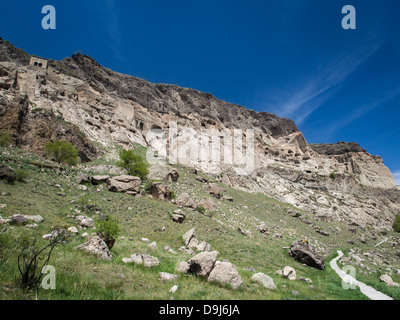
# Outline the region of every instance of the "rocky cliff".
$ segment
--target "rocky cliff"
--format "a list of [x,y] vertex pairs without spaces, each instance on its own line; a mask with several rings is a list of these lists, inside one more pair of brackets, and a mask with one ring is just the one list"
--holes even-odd
[[[189,128],[199,136],[204,132],[233,133],[233,129],[241,129],[240,138],[246,139],[250,135],[244,130],[254,130],[254,170],[245,175],[239,174],[229,162],[201,161],[183,156],[177,157],[177,161],[197,168],[209,174],[219,177],[224,183],[252,192],[262,192],[300,208],[313,212],[320,219],[336,219],[363,226],[371,225],[377,228],[390,228],[400,209],[399,193],[393,176],[380,157],[373,156],[356,144],[339,143],[334,145],[309,145],[293,121],[265,112],[256,112],[218,99],[208,93],[166,84],[156,84],[134,77],[117,73],[102,66],[90,57],[78,54],[61,61],[50,61],[46,74],[29,64],[29,55],[0,39],[0,99],[3,110],[10,110],[0,113],[2,129],[13,129],[16,140],[19,132],[25,132],[19,139],[26,142],[20,144],[36,149],[33,136],[42,134],[31,129],[46,118],[73,124],[90,139],[105,145],[119,144],[129,147],[133,142],[155,149],[159,149],[159,137],[150,134],[155,128],[167,135],[171,133],[178,141],[175,146],[167,145],[177,150],[183,145],[188,151],[197,146],[199,140],[186,138],[184,129]],[[16,105],[21,107],[25,125],[22,129],[16,125],[11,128],[4,124],[11,109],[16,110]],[[74,142],[79,144],[82,160],[89,160],[97,155],[96,149],[85,141],[74,138]],[[222,150],[222,146],[237,151],[224,140],[217,146],[207,137],[206,146],[199,153],[209,155]],[[64,136],[77,136],[73,132],[60,129]],[[172,130],[171,123],[177,123],[177,131]],[[57,132],[50,124],[48,132]]]

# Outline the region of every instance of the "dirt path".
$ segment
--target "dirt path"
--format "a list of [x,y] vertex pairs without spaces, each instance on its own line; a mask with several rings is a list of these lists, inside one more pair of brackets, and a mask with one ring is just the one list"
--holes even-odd
[[362,293],[372,300],[392,300],[394,299],[390,297],[361,282],[356,280],[356,279],[347,274],[338,267],[337,262],[343,255],[342,251],[338,251],[339,256],[332,260],[330,263],[331,268],[339,275],[342,280],[350,285],[353,284],[357,285],[360,289]]

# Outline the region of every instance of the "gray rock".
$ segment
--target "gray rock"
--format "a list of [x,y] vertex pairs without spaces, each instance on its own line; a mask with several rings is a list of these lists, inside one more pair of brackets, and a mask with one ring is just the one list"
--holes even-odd
[[217,282],[223,284],[229,284],[231,285],[233,289],[237,289],[243,282],[242,279],[236,269],[231,263],[227,262],[216,263],[215,267],[212,270],[208,278],[208,282]]
[[97,255],[99,259],[104,260],[111,260],[112,256],[107,245],[106,244],[99,236],[95,236],[91,238],[90,237],[89,241],[83,244],[76,247],[75,248],[79,250],[83,250]]
[[214,251],[212,252],[203,252],[195,256],[188,261],[189,267],[189,273],[192,273],[196,275],[196,276],[207,277],[210,273],[214,267],[215,264],[217,260],[218,252]]
[[296,271],[291,267],[287,266],[283,269],[282,274],[282,275],[290,280],[296,280]]
[[170,274],[171,273],[160,272],[159,275],[160,280],[165,281],[172,281],[178,278],[178,275]]
[[176,271],[181,273],[185,273],[185,274],[189,272],[190,267],[189,263],[185,262],[186,261],[181,261],[178,265],[176,269]]
[[308,266],[316,268],[320,270],[325,270],[325,265],[324,258],[318,254],[314,248],[306,241],[302,239],[297,239],[291,246],[289,251],[289,255],[301,263],[305,264]]
[[272,278],[267,275],[263,273],[257,273],[252,276],[251,279],[254,282],[256,282],[260,284],[266,288],[271,290],[275,290],[277,288]]

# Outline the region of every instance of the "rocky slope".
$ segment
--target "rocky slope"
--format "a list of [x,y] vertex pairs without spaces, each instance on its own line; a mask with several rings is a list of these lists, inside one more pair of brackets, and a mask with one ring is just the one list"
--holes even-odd
[[[24,116],[27,120],[21,145],[31,146],[32,136],[36,136],[30,128],[36,127],[38,122],[52,115],[59,121],[75,124],[87,137],[106,146],[117,144],[128,146],[135,142],[162,152],[159,135],[153,134],[154,130],[161,130],[167,137],[169,133],[177,138],[175,145],[166,140],[173,153],[184,148],[191,150],[197,149],[199,136],[205,135],[205,143],[199,154],[208,156],[205,160],[200,157],[189,157],[187,153],[177,155],[176,161],[201,170],[236,188],[256,192],[262,192],[300,208],[312,212],[321,219],[343,220],[349,223],[386,229],[391,227],[395,216],[400,210],[400,197],[393,176],[380,157],[373,156],[356,144],[339,143],[335,145],[309,145],[293,121],[281,118],[266,112],[257,112],[219,100],[210,94],[166,84],[154,84],[138,78],[117,73],[101,66],[90,57],[79,54],[62,61],[50,61],[47,74],[43,75],[34,67],[29,65],[29,55],[0,39],[0,100],[4,110],[15,110],[14,104],[25,106]],[[238,167],[244,170],[248,163],[244,162],[237,167],[227,161],[216,162],[211,160],[211,155],[218,153],[225,147],[231,154],[235,149],[224,140],[219,144],[212,144],[210,132],[217,132],[217,136],[232,133],[233,129],[242,129],[239,137],[245,139],[251,135],[244,130],[254,130],[254,168],[244,175],[238,173]],[[73,142],[80,144],[81,158],[86,162],[97,155],[96,149],[77,137]],[[3,129],[13,129],[4,124],[6,120],[3,110],[0,114]],[[198,135],[188,139],[185,127]],[[14,135],[21,131],[14,125]],[[71,132],[64,131],[64,136],[71,136]],[[177,122],[177,130],[170,125]],[[54,134],[57,130],[49,129]]]

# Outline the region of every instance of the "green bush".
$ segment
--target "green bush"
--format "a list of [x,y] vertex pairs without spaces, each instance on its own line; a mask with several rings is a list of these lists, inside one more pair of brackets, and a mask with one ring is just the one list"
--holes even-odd
[[198,212],[204,214],[205,214],[206,210],[203,206],[198,206],[197,209]]
[[10,143],[10,135],[7,133],[0,133],[0,147],[8,147],[8,146]]
[[17,169],[16,171],[15,169],[15,177],[16,181],[22,182],[26,182],[26,179],[29,178],[29,173],[26,171],[21,169]]
[[400,216],[397,216],[396,215],[395,220],[393,224],[393,228],[396,232],[400,233]]
[[51,157],[60,164],[65,163],[73,166],[77,165],[78,161],[78,151],[74,146],[73,144],[68,142],[62,141],[53,141],[55,142],[50,142],[45,145],[45,148],[47,155]]
[[119,224],[118,223],[118,219],[114,218],[110,216],[104,216],[97,220],[96,221],[96,227],[97,233],[103,240],[107,242],[111,240],[115,240],[118,236],[120,232]]
[[120,160],[118,161],[117,165],[127,170],[129,175],[137,176],[143,180],[147,179],[146,178],[149,173],[149,165],[145,159],[133,150],[128,150],[124,149],[120,151],[119,156]]
[[331,175],[329,176],[332,180],[336,180],[336,174],[337,173],[333,172],[329,174]]

